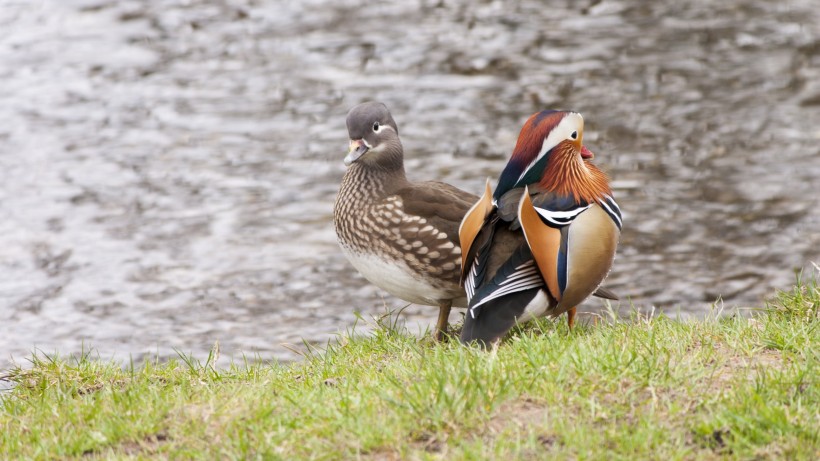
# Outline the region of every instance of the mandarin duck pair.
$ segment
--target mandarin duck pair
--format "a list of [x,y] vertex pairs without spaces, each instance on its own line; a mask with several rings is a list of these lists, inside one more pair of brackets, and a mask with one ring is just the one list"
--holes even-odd
[[397,126],[385,104],[370,102],[353,107],[346,118],[351,146],[344,161],[348,167],[334,206],[334,222],[340,247],[353,266],[372,283],[408,302],[440,307],[435,337],[440,340],[445,336],[451,307],[468,307],[460,341],[488,346],[500,340],[513,325],[539,316],[557,316],[566,312],[572,328],[577,305],[590,295],[617,300],[617,296],[600,286],[612,266],[621,228],[621,213],[613,198],[607,176],[590,162],[594,155],[583,145],[583,119],[579,113],[563,111],[542,111],[530,117],[522,129],[511,158],[492,193],[488,180],[481,198],[442,182],[411,183],[406,177]]

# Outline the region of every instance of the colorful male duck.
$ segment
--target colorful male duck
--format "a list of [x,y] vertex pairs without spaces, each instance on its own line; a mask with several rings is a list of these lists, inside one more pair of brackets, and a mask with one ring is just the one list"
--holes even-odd
[[541,316],[558,316],[567,311],[569,326],[573,326],[576,306],[591,294],[616,299],[608,290],[598,288],[610,270],[613,262],[622,224],[621,212],[613,197],[607,176],[592,163],[593,154],[582,144],[584,123],[581,114],[565,111],[542,111],[531,116],[523,127],[510,160],[500,176],[496,191],[492,193],[488,181],[484,194],[465,215],[459,230],[462,253],[462,279],[469,303],[461,340],[466,343],[476,342],[485,346],[497,342],[514,324]]

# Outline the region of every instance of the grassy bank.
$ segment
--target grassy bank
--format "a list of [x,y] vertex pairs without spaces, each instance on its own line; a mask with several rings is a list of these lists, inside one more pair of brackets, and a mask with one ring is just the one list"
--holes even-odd
[[483,352],[452,344],[437,345],[385,327],[371,337],[342,337],[340,343],[295,365],[243,365],[219,371],[189,358],[126,369],[86,358],[75,360],[35,358],[33,368],[4,371],[14,388],[0,395],[0,452],[7,459],[41,458],[366,459],[533,459],[545,458],[671,459],[756,458],[815,459],[820,455],[820,315],[820,289],[811,281],[782,294],[751,318],[732,316],[695,322],[680,322],[661,317],[648,320],[638,317],[612,323],[583,325],[570,333],[562,322],[543,321],[516,332],[495,352]]

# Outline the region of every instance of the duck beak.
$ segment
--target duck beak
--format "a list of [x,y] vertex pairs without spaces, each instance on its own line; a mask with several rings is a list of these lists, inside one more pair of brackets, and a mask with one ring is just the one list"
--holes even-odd
[[580,154],[583,159],[590,159],[594,158],[594,154],[584,146],[583,147],[582,145]]
[[367,152],[369,148],[365,143],[363,139],[356,140],[351,140],[349,146],[349,150],[347,155],[344,159],[344,164],[348,166],[355,162],[363,155]]

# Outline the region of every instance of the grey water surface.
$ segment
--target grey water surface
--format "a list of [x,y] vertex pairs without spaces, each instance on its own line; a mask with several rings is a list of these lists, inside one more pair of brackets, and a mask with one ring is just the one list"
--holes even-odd
[[[323,343],[356,322],[405,304],[370,285],[353,271],[336,246],[331,214],[347,144],[345,113],[364,100],[383,100],[392,110],[405,145],[407,169],[411,178],[444,180],[475,193],[503,168],[524,119],[544,108],[571,108],[585,114],[585,143],[611,177],[626,220],[619,253],[607,285],[625,298],[616,308],[702,316],[719,297],[727,308],[758,306],[778,287],[788,288],[798,271],[820,260],[820,10],[814,0],[540,1],[164,0],[0,0],[0,367],[23,362],[34,349],[67,354],[94,347],[101,357],[122,360],[173,356],[176,349],[202,356],[218,339],[224,361],[248,355],[288,360],[297,356],[282,344]],[[412,305],[403,314],[409,324],[423,327],[435,320],[436,308]],[[603,303],[591,299],[580,310],[598,312]]]

